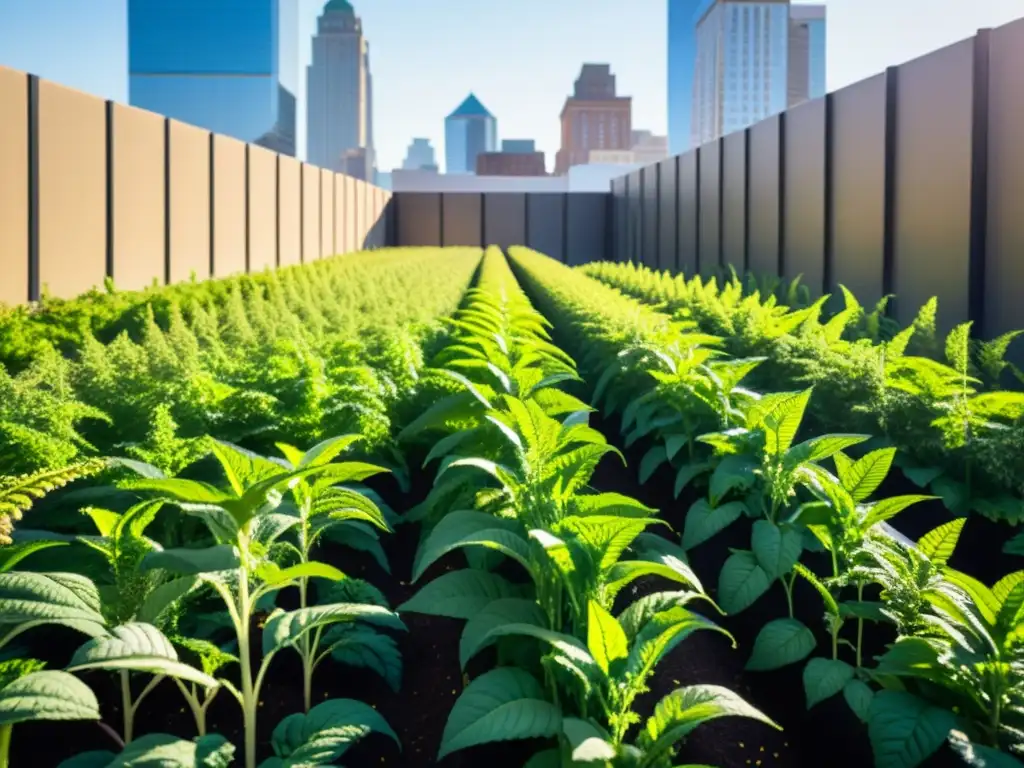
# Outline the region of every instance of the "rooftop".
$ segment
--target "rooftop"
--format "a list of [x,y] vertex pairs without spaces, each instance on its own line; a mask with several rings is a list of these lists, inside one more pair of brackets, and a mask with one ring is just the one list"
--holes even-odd
[[354,14],[355,10],[351,3],[346,0],[329,0],[323,8],[323,12],[341,12]]
[[470,95],[447,117],[494,117],[471,91]]

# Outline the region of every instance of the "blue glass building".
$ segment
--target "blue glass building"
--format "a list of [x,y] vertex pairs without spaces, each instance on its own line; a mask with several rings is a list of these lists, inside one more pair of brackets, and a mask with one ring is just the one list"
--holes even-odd
[[694,92],[693,87],[697,54],[696,47],[696,14],[702,0],[668,0],[668,11],[667,28],[668,34],[667,61],[669,150],[671,155],[681,154],[691,147],[693,103]]
[[447,173],[475,173],[477,156],[482,153],[495,151],[497,144],[497,126],[495,117],[487,110],[474,94],[470,93],[460,106],[445,119],[445,156]]
[[128,22],[129,104],[287,154],[296,155],[296,97],[298,82],[298,10],[295,0],[128,0]]

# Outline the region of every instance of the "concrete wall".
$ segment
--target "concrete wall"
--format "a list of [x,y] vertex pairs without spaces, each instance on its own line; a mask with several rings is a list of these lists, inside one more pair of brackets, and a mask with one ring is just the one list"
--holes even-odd
[[119,289],[140,289],[152,284],[222,276],[314,260],[338,251],[388,245],[390,193],[366,183],[301,163],[263,149],[152,113],[105,100],[0,66],[0,304],[17,304],[38,300],[43,293],[67,298],[100,286],[110,277]]

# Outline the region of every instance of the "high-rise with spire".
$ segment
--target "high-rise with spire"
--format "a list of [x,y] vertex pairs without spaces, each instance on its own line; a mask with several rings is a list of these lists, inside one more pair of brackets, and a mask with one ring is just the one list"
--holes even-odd
[[497,144],[497,120],[484,106],[474,94],[470,94],[445,120],[445,148],[446,172],[450,174],[459,173],[475,173],[478,154],[495,151]]
[[346,0],[329,0],[323,8],[312,43],[312,59],[307,71],[307,160],[314,164],[372,181],[374,164],[372,118],[372,81],[369,62],[369,44],[364,35],[361,21],[351,3]]

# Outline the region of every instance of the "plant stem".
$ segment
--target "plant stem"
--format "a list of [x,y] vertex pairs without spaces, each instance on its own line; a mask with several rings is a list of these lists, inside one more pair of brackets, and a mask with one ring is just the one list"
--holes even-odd
[[792,592],[796,576],[794,572],[792,579],[788,580],[788,582],[784,575],[781,580],[786,593],[787,603],[789,615],[790,618],[794,618],[794,606]]
[[[862,652],[863,636],[864,622],[863,617],[858,617],[857,622],[856,664],[858,670],[862,665]],[[858,598],[858,602],[863,602],[864,583],[858,583],[857,590]]]
[[131,696],[129,670],[121,670],[120,675],[122,700],[123,718],[123,740],[125,744],[131,743],[133,736],[133,720],[134,710]]
[[13,728],[13,724],[0,725],[0,768],[8,768],[9,764],[9,753]]
[[[256,719],[257,703],[255,699],[250,654],[250,631],[249,578],[248,569],[244,562],[239,568],[238,601],[238,638],[243,706],[243,719],[245,750],[245,768],[256,768]],[[241,548],[244,557],[248,547]]]

